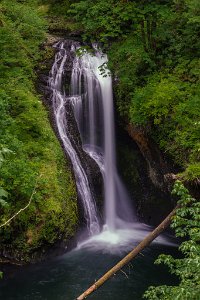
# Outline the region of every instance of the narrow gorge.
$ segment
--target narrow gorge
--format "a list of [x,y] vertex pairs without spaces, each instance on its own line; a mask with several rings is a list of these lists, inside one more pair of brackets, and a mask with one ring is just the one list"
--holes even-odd
[[[108,58],[95,43],[89,52],[78,42],[68,40],[58,42],[53,46],[57,52],[48,82],[51,93],[50,99],[57,128],[60,139],[71,162],[76,182],[77,190],[80,204],[83,210],[84,221],[87,233],[90,237],[97,236],[101,232],[101,237],[105,236],[108,242],[112,244],[112,237],[115,244],[120,238],[131,236],[131,230],[134,230],[134,226],[142,232],[143,226],[138,224],[135,210],[136,204],[130,198],[129,194],[118,173],[117,168],[114,114],[112,83],[112,77],[107,66]],[[93,177],[92,168],[90,164],[86,166],[84,160],[89,156],[98,167],[103,179],[103,184],[101,194],[103,198],[103,207],[99,210],[98,200],[95,196],[95,188],[91,179]],[[80,154],[80,146],[85,153],[84,156]],[[71,129],[77,125],[78,129],[77,133],[77,128]],[[71,77],[69,69],[71,65]],[[88,168],[92,170],[88,172]],[[75,134],[79,136],[74,137]]]
[[[19,278],[23,279],[26,272],[33,272],[33,276],[29,276],[26,280],[26,288],[31,284],[30,293],[21,287],[19,297],[35,297],[35,291],[40,283],[37,278],[41,276],[47,271],[46,278],[47,283],[50,277],[57,281],[53,274],[47,270],[54,269],[56,273],[61,271],[63,265],[67,264],[68,266],[65,272],[69,272],[70,268],[74,268],[75,273],[70,271],[72,275],[71,280],[85,280],[81,274],[83,266],[82,257],[88,257],[85,263],[89,260],[91,265],[83,269],[87,272],[97,264],[101,264],[99,271],[103,270],[102,260],[106,257],[111,262],[125,253],[140,241],[147,233],[151,231],[152,227],[138,221],[135,209],[136,205],[131,198],[117,171],[114,113],[112,83],[112,78],[107,67],[107,56],[94,44],[91,52],[87,52],[78,41],[62,40],[53,45],[56,53],[54,62],[47,81],[47,85],[49,98],[48,102],[52,107],[52,116],[55,121],[56,131],[63,148],[71,162],[78,194],[80,209],[83,215],[83,219],[77,239],[77,247],[70,252],[50,262],[41,264],[38,268],[30,267],[24,271],[20,271]],[[171,237],[166,235],[157,238],[151,251],[154,255],[164,247],[170,251],[176,248],[176,241]],[[101,203],[97,203],[99,199],[95,197],[95,188],[92,183],[92,172],[95,163],[103,182],[101,194]],[[67,294],[68,299],[74,298],[78,293],[79,289],[74,289],[67,283],[70,289]],[[2,296],[9,299],[15,289],[11,292],[7,290],[5,285],[2,290]],[[56,286],[55,292],[59,294],[61,299],[65,296],[62,289],[58,291]],[[57,296],[48,294],[48,299],[53,299]],[[119,292],[118,288],[113,292],[116,297]],[[46,287],[43,292],[38,292],[42,295],[47,293]],[[147,250],[147,257],[151,262],[149,255]],[[80,270],[75,271],[79,264]],[[136,289],[136,295],[140,291]],[[33,281],[33,285],[29,280]]]
[[[200,294],[199,274],[199,178],[200,174],[199,137],[200,128],[199,81],[199,17],[200,7],[197,0],[145,1],[98,0],[58,0],[2,0],[0,4],[0,58],[1,62],[0,101],[0,298],[6,300],[52,300],[77,299],[92,284],[95,290],[101,276],[125,256],[151,233],[156,226],[161,223],[158,237],[147,243],[131,262],[120,268],[118,272],[114,269],[110,280],[89,297],[96,300],[165,299],[197,300]],[[167,225],[163,227],[162,222],[173,209],[174,216],[167,220]],[[162,232],[171,223],[169,228]]]

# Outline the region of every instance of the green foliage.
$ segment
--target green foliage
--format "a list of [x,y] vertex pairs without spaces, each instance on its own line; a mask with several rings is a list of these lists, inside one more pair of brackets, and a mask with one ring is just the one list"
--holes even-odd
[[8,197],[8,193],[1,187],[0,188],[0,205],[3,207],[7,207],[8,205],[8,203],[4,200]]
[[86,0],[88,1],[79,1],[79,3],[73,4],[70,9],[69,13],[74,15],[75,20],[79,22],[84,25],[85,38],[92,38],[92,39],[105,42],[109,39],[113,39],[121,35],[124,36],[126,35],[126,26],[127,22],[131,21],[134,11],[134,3],[128,2],[125,6],[123,2],[113,0],[107,1],[106,0],[96,1]]
[[[200,89],[199,80],[200,76],[199,39],[200,21],[199,17],[200,5],[199,0],[143,1],[134,1],[106,0],[94,1],[88,0],[74,3],[69,12],[84,30],[84,38],[94,41],[101,41],[109,56],[109,66],[115,79],[115,94],[119,113],[130,122],[143,127],[160,146],[168,154],[184,169],[194,165],[200,160],[199,151],[200,127]],[[195,171],[193,174],[199,175]]]
[[144,86],[146,87],[137,88],[133,94],[132,104],[130,108],[130,117],[131,121],[135,122],[139,125],[144,125],[150,122],[154,124],[160,124],[163,122],[165,122],[168,116],[172,114],[173,106],[179,102],[180,97],[182,97],[183,93],[179,87],[180,84],[175,78],[171,77],[166,78],[163,74],[157,74]]
[[70,7],[70,5],[77,1],[65,0],[44,0],[40,1],[42,5],[48,5],[48,13],[53,16],[57,16],[59,18],[60,16],[64,16],[66,17],[67,12]]
[[173,192],[172,193],[180,198],[178,202],[180,206],[176,213],[175,217],[173,219],[171,227],[175,230],[177,237],[183,237],[187,239],[180,245],[179,249],[183,254],[183,258],[175,259],[169,255],[160,255],[156,262],[157,265],[163,263],[169,268],[170,272],[178,277],[180,281],[178,286],[165,286],[151,287],[145,292],[144,297],[148,299],[170,299],[193,300],[198,299],[200,292],[200,242],[200,202],[191,197],[188,191],[179,180],[177,181],[174,186]]
[[[141,84],[144,80],[148,73],[151,65],[153,63],[150,56],[144,49],[142,41],[138,37],[133,35],[129,35],[125,40],[114,42],[108,51],[109,57],[109,68],[113,71],[114,75],[117,80],[117,84],[115,84],[115,92],[117,96],[117,103],[120,114],[127,117],[131,99],[134,88]],[[146,69],[145,73],[141,72]]]
[[0,92],[0,144],[4,150],[0,152],[0,163],[9,150],[13,152],[9,154],[9,159],[2,163],[0,171],[0,224],[2,224],[19,210],[27,205],[37,180],[37,188],[30,206],[16,217],[8,226],[2,227],[0,231],[1,239],[0,249],[12,249],[12,254],[16,252],[25,260],[29,260],[31,251],[65,237],[69,238],[74,234],[77,222],[76,193],[74,183],[60,146],[49,124],[47,113],[34,89],[35,69],[42,54],[39,48],[45,37],[46,24],[37,5],[37,1],[15,1],[5,0],[0,3],[0,52],[1,67]]
[[199,147],[200,129],[199,125],[200,117],[200,109],[199,90],[197,85],[182,81],[176,76],[170,74],[156,73],[156,75],[150,77],[147,83],[144,87],[136,88],[133,94],[129,114],[131,122],[144,126],[151,126],[152,134],[161,147],[175,158],[176,162],[185,167],[187,167],[188,163],[193,164],[200,159],[199,152]]
[[[73,4],[69,12],[84,31],[83,38],[92,41],[100,41],[107,52],[109,57],[109,67],[112,72],[114,80],[114,89],[119,113],[125,120],[143,128],[155,141],[165,153],[169,155],[178,166],[184,171],[179,175],[182,180],[191,181],[199,186],[200,170],[200,84],[200,59],[199,55],[200,43],[199,35],[200,27],[200,0],[169,0],[144,1],[102,0],[96,1],[86,0]],[[169,268],[171,272],[179,277],[180,281],[179,286],[170,287],[166,286],[152,287],[145,293],[147,299],[172,299],[191,300],[199,299],[200,291],[200,211],[200,203],[191,197],[181,182],[176,182],[173,192],[181,198],[180,202],[181,206],[178,210],[172,224],[177,236],[183,237],[187,240],[181,244],[180,250],[183,254],[183,259],[175,259],[170,256],[161,256],[156,263],[164,262]]]
[[[0,185],[0,206],[4,207],[8,207],[9,205],[6,201],[7,196],[8,198],[8,194]],[[1,167],[5,159],[8,154],[12,153],[12,151],[10,151],[10,150],[6,148],[2,148],[0,151],[0,169],[1,171]]]
[[186,169],[181,175],[183,179],[183,180],[188,181],[194,181],[196,180],[198,185],[199,181],[200,175],[200,163],[196,163],[194,164],[190,164]]
[[77,24],[73,21],[71,17],[68,18],[67,13],[72,3],[76,2],[77,1],[65,0],[38,0],[38,9],[37,9],[40,14],[44,15],[46,20],[48,24],[48,30],[51,32],[56,33],[56,35],[62,34],[63,36],[63,32],[69,32],[69,33],[73,32],[80,31],[80,29]]

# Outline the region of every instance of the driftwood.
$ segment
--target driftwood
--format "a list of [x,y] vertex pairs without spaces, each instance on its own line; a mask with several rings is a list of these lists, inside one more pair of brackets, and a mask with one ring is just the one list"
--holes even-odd
[[168,227],[171,222],[172,217],[174,216],[176,211],[179,206],[177,205],[171,213],[151,232],[130,252],[120,261],[112,268],[106,273],[90,287],[82,294],[76,299],[78,300],[82,300],[84,299],[96,290],[101,286],[117,272],[134,258],[146,247],[157,237]]

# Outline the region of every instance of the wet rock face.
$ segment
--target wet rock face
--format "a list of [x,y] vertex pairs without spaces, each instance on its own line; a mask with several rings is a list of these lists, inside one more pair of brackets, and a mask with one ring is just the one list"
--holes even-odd
[[[82,144],[79,131],[78,128],[74,115],[73,108],[70,102],[66,102],[67,122],[68,131],[70,135],[70,140],[78,155],[81,161],[83,167],[87,175],[92,193],[96,201],[98,208],[99,208],[101,212],[103,208],[103,192],[102,194],[103,188],[103,182],[102,175],[98,166],[94,160],[82,149]],[[82,205],[81,202],[80,205]]]
[[138,146],[137,145],[124,129],[124,124],[122,127],[118,124],[117,132],[118,160],[118,165],[121,175],[129,193],[132,200],[132,203],[135,208],[136,213],[138,221],[144,222],[151,225],[158,225],[166,216],[173,208],[174,203],[171,197],[170,192],[166,191],[165,192],[153,184],[152,180],[149,176],[149,172],[148,165]]
[[132,148],[135,153],[135,160],[132,162],[136,173],[137,183],[131,182],[131,186],[130,189],[135,198],[137,212],[139,220],[140,220],[152,225],[156,225],[160,223],[173,208],[175,204],[173,197],[171,195],[171,191],[174,180],[173,173],[174,169],[168,161],[166,160],[161,152],[155,144],[150,138],[142,129],[129,124],[126,128],[128,134],[132,141],[132,143],[129,148]]
[[[87,175],[92,193],[95,199],[100,212],[102,211],[103,207],[103,181],[101,173],[98,166],[94,160],[82,149],[82,144],[77,124],[75,119],[72,105],[70,101],[66,101],[66,126],[67,126],[70,138],[70,141],[75,149],[81,161],[83,167]],[[43,101],[48,109],[50,121],[53,128],[64,150],[61,140],[59,136],[58,131],[56,124],[53,110],[52,105],[52,92],[48,85],[48,81],[49,77],[48,74],[52,66],[53,60],[51,60],[51,64],[47,63],[49,66],[49,71],[44,74],[43,75],[41,71],[39,78],[41,79],[39,83],[39,88],[43,95]],[[70,91],[71,75],[74,57],[74,51],[71,51],[72,45],[76,45],[80,43],[72,40],[65,40],[65,48],[67,52],[67,58],[64,69],[63,84],[63,90],[67,97]],[[80,224],[84,225],[84,217],[82,203],[78,196],[79,210],[79,220]],[[49,45],[54,48],[54,57],[57,50],[56,47],[57,39],[56,42],[53,46],[51,43]],[[65,153],[67,161],[68,161],[72,169],[72,165],[67,154]],[[62,39],[59,40],[62,41]]]
[[[122,172],[126,173],[124,177],[131,194],[133,200],[136,204],[138,219],[150,224],[158,224],[171,209],[173,207],[173,203],[170,199],[170,195],[169,191],[172,183],[165,174],[171,173],[172,171],[165,161],[165,160],[160,152],[145,133],[141,130],[130,125],[127,128],[128,133],[137,145],[128,147],[130,151],[135,158],[122,167]],[[100,213],[103,209],[103,187],[102,176],[96,163],[89,157],[87,153],[83,151],[81,140],[77,124],[74,117],[73,108],[70,102],[66,100],[67,122],[67,126],[70,133],[70,140],[77,152],[80,158],[89,180],[91,189],[97,203]],[[51,124],[60,140],[55,123],[51,98],[52,98],[51,91],[48,87],[48,72],[50,71],[54,58],[53,54],[53,59],[51,59],[51,63],[47,62],[49,70],[39,76],[43,80],[40,80],[39,88],[44,96],[43,101],[48,108]],[[70,40],[66,40],[65,44],[65,48],[68,52],[67,61],[65,65],[65,72],[63,82],[63,86],[68,96],[70,86],[72,65],[73,65],[74,54],[71,50],[71,45],[77,42]],[[80,224],[84,224],[84,218],[82,204],[79,200],[79,216]],[[48,45],[52,48],[52,38]],[[57,39],[53,39],[54,43],[58,41]],[[56,47],[54,49],[54,55],[56,50]],[[66,159],[69,160],[66,153]],[[121,160],[125,161],[123,157]],[[124,149],[124,144],[122,146]]]
[[13,265],[16,266],[22,266],[30,263],[33,264],[39,262],[47,260],[45,259],[53,258],[57,256],[61,255],[67,251],[69,251],[76,247],[77,243],[76,239],[74,238],[64,237],[63,235],[62,239],[50,245],[48,243],[44,244],[43,245],[42,247],[38,245],[38,247],[33,250],[29,253],[27,254],[25,253],[24,252],[22,256],[22,251],[16,249],[11,245],[0,251],[0,257],[1,271],[4,271],[4,267],[5,269],[5,273],[7,270],[7,266]]
[[127,130],[131,138],[135,141],[139,148],[141,153],[146,161],[148,169],[148,175],[155,187],[159,189],[164,192],[169,192],[171,189],[173,181],[170,180],[169,176],[167,176],[167,174],[172,173],[172,168],[168,162],[166,162],[165,158],[161,152],[155,144],[142,129],[131,124],[127,125]]

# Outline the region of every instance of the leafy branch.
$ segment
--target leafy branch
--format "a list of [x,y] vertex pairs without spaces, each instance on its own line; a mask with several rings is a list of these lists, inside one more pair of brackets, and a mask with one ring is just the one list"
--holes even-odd
[[145,292],[144,297],[148,299],[158,299],[162,300],[179,299],[183,300],[194,299],[199,299],[200,291],[200,243],[200,214],[199,216],[200,208],[200,201],[198,201],[192,197],[180,181],[176,181],[174,188],[172,193],[181,198],[178,202],[180,208],[176,210],[176,214],[173,218],[171,227],[175,229],[176,236],[185,238],[186,240],[180,244],[179,250],[183,253],[183,258],[176,259],[169,255],[160,255],[155,263],[158,264],[164,263],[169,269],[171,274],[175,274],[179,279],[180,281],[178,286],[169,286],[165,285],[156,287],[152,286]]

